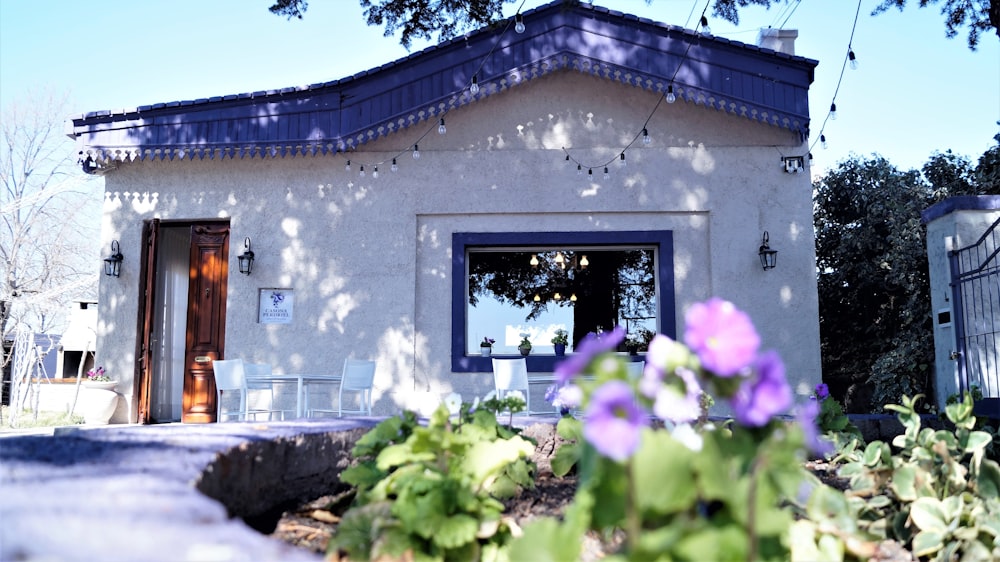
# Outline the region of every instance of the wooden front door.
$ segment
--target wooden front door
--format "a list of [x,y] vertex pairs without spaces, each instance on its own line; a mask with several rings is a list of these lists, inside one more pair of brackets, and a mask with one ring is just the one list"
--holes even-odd
[[226,298],[228,267],[229,224],[197,224],[192,226],[190,253],[190,267],[185,358],[184,363],[185,367],[182,404],[182,423],[207,423],[216,421],[216,394],[212,362],[216,359],[224,359]]
[[137,346],[136,398],[138,407],[137,416],[138,423],[146,424],[151,422],[152,378],[152,346],[151,341],[155,311],[153,302],[156,292],[156,259],[160,219],[153,219],[144,223],[141,257],[140,288],[140,303],[137,328],[139,336]]

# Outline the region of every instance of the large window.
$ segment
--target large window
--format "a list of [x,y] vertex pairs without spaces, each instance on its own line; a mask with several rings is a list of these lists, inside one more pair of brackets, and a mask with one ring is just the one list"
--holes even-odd
[[619,325],[641,342],[647,342],[657,331],[674,336],[672,243],[669,231],[591,232],[483,234],[458,233],[453,238],[453,326],[452,343],[453,371],[490,371],[489,359],[480,357],[479,343],[485,337],[496,339],[492,356],[519,356],[518,345],[525,334],[533,344],[528,360],[530,371],[551,371],[556,361],[551,340],[557,328],[569,332],[569,354],[586,333],[608,331]]

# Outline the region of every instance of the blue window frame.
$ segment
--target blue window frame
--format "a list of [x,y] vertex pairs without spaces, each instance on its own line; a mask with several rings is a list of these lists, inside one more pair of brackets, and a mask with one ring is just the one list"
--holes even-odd
[[[492,372],[491,358],[466,353],[469,348],[467,322],[468,290],[468,256],[470,251],[497,249],[512,249],[531,253],[536,248],[545,249],[562,246],[605,248],[609,250],[634,247],[651,247],[656,249],[656,274],[659,332],[676,339],[673,267],[673,252],[672,231],[554,232],[482,233],[453,233],[452,240],[452,325],[451,350],[453,372]],[[559,358],[552,355],[531,354],[527,358],[528,371],[533,372],[552,372]]]

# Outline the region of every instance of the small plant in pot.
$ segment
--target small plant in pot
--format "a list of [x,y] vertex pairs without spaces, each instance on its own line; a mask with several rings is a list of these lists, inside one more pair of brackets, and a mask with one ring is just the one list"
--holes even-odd
[[529,339],[527,334],[521,333],[522,339],[518,347],[519,350],[522,356],[528,356],[532,348],[532,345]]
[[487,357],[491,356],[492,347],[496,340],[485,336],[483,340],[480,344],[480,351],[482,356]]
[[555,355],[560,357],[565,355],[566,347],[568,344],[568,332],[564,329],[557,329],[554,336],[551,340],[555,351]]

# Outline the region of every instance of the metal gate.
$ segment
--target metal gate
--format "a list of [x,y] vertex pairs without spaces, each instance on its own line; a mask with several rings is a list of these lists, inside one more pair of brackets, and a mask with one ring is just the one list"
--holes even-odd
[[1000,219],[997,219],[974,244],[949,252],[952,294],[954,303],[956,350],[951,357],[956,360],[960,394],[966,392],[973,386],[978,386],[984,399],[977,403],[976,414],[1000,418],[1000,328]]

